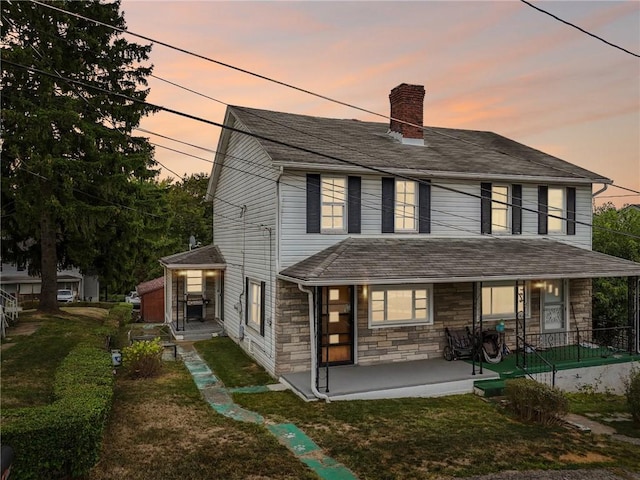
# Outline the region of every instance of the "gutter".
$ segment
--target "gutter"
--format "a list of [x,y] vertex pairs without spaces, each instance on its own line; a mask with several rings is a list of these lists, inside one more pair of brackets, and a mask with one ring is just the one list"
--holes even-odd
[[330,403],[330,400],[328,396],[319,392],[316,386],[317,372],[317,347],[315,325],[315,311],[314,306],[313,291],[309,289],[305,289],[302,284],[298,284],[299,290],[308,294],[309,312],[310,332],[311,354],[311,392],[318,398]]

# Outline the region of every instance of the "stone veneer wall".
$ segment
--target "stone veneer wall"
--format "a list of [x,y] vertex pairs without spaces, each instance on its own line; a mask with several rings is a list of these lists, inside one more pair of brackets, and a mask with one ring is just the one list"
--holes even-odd
[[[398,327],[368,328],[368,300],[363,286],[357,286],[357,324],[356,333],[357,363],[363,365],[434,358],[439,358],[446,343],[444,327],[456,330],[472,325],[473,283],[452,283],[448,284],[434,284],[434,325]],[[276,375],[310,370],[310,345],[307,294],[300,291],[295,284],[278,280],[276,298]],[[592,288],[590,279],[570,280],[570,300],[572,307],[570,311],[569,328],[575,329],[576,322],[581,328],[591,328],[591,302]],[[540,290],[531,281],[530,296],[530,316],[526,320],[527,334],[540,333]],[[507,330],[505,340],[510,349],[515,349],[515,319],[504,318]],[[494,327],[498,320],[483,320],[483,328],[488,329]]]
[[311,360],[310,331],[308,311],[308,295],[300,290],[296,284],[277,279],[276,289],[275,316],[276,317],[275,328],[276,353],[275,370],[275,375],[311,370]]

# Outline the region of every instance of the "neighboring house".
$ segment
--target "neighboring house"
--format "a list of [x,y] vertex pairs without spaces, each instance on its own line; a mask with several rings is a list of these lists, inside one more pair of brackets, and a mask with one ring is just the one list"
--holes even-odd
[[[161,259],[166,269],[166,321],[177,323],[190,315],[189,293],[197,306],[223,323],[225,332],[273,375],[293,385],[302,377],[308,386],[297,392],[310,397],[338,396],[343,383],[356,382],[369,365],[381,367],[366,381],[383,396],[424,395],[469,391],[469,382],[445,391],[419,385],[437,381],[421,377],[443,367],[439,361],[423,364],[418,361],[440,359],[447,343],[444,329],[493,328],[502,320],[506,321],[505,343],[514,351],[525,352],[525,345],[545,347],[592,340],[591,278],[610,276],[629,277],[634,304],[625,333],[630,354],[638,350],[638,288],[639,264],[591,251],[592,185],[612,183],[609,179],[491,132],[429,127],[423,128],[424,87],[402,84],[390,92],[391,124],[315,117],[233,106],[228,107],[208,189],[214,210],[213,245]],[[375,385],[401,375],[390,367],[405,366],[405,388]],[[475,366],[462,364],[466,375],[476,374]],[[462,362],[450,362],[448,368],[460,368]],[[363,368],[333,368],[344,365]]]
[[160,277],[140,284],[136,288],[140,301],[140,314],[142,321],[150,323],[164,323],[164,307],[165,303],[164,288],[164,277]]
[[[2,263],[0,277],[0,288],[7,293],[17,298],[19,305],[26,301],[38,301],[41,290],[41,278],[38,276],[32,276],[28,274],[28,268],[24,265],[18,266],[14,264],[6,263]],[[74,294],[76,299],[86,301],[99,301],[99,281],[96,276],[82,275],[78,269],[72,268],[57,272],[57,289],[70,289]]]

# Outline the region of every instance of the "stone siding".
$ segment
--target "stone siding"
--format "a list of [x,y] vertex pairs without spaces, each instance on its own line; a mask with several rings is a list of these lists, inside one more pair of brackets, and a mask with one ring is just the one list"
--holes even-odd
[[308,295],[300,290],[296,284],[277,279],[276,288],[276,300],[275,311],[276,319],[275,330],[276,352],[275,375],[311,370],[311,360],[310,331],[308,311]]

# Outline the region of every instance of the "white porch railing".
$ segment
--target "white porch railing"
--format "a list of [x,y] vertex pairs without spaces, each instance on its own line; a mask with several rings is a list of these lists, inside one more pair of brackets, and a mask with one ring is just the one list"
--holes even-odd
[[0,321],[1,325],[0,329],[1,337],[5,338],[6,334],[6,330],[10,325],[14,325],[18,318],[18,313],[20,309],[18,305],[17,299],[0,289],[0,315],[1,317]]

